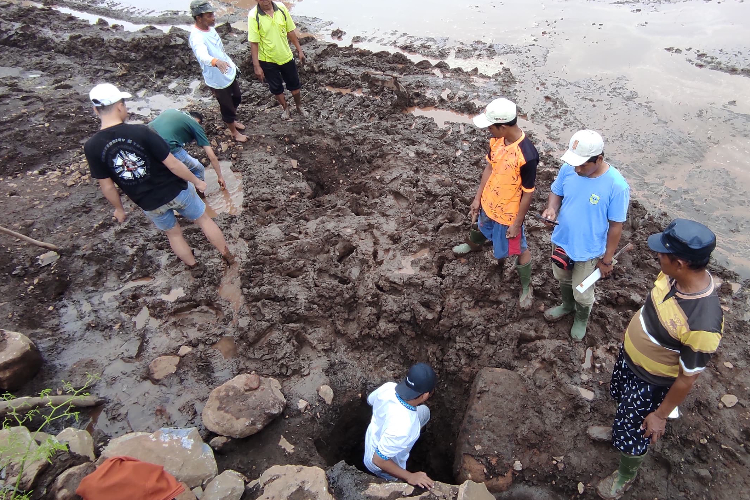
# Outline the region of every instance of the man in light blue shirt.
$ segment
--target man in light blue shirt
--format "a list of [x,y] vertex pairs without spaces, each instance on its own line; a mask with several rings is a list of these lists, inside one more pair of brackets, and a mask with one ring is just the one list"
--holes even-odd
[[241,91],[237,78],[238,74],[236,65],[226,53],[223,44],[219,35],[213,27],[215,23],[214,9],[208,0],[193,0],[190,5],[191,14],[195,21],[195,25],[190,30],[189,43],[201,67],[205,83],[210,89],[219,103],[222,119],[226,124],[233,138],[239,142],[247,142],[247,137],[240,132],[245,129],[244,125],[236,120],[237,116],[237,108],[241,102]]
[[568,260],[568,264],[563,264],[559,258],[553,268],[553,274],[560,284],[562,304],[545,311],[544,316],[549,321],[558,321],[570,313],[576,312],[570,336],[575,340],[581,340],[585,336],[589,315],[594,302],[594,285],[583,292],[574,289],[598,267],[604,277],[611,273],[614,265],[613,258],[621,237],[623,224],[627,217],[630,195],[629,185],[619,171],[604,161],[602,136],[593,130],[582,130],[572,136],[568,150],[562,157],[564,163],[552,185],[547,207],[542,214],[545,219],[559,222],[552,233],[552,242],[555,248],[564,249],[563,260]]

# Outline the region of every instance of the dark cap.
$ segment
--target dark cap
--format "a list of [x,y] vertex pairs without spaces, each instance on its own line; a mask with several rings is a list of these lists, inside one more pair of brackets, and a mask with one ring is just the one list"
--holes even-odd
[[415,399],[423,394],[432,392],[435,387],[437,378],[435,371],[428,365],[424,363],[418,363],[411,367],[405,379],[396,386],[396,393],[405,400],[410,400]]
[[192,17],[198,16],[204,13],[214,12],[214,8],[208,0],[192,0],[190,4],[190,9]]
[[684,219],[674,219],[663,232],[651,235],[648,239],[648,244],[651,249],[657,252],[667,254],[673,254],[677,257],[696,262],[703,261],[709,257],[716,246],[716,236],[708,227],[695,221]]

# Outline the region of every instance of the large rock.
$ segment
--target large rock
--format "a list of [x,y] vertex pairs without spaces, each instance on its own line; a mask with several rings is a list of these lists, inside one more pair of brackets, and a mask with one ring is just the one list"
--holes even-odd
[[459,500],[459,493],[463,490],[462,500],[490,500],[486,497],[481,495],[481,491],[488,492],[483,485],[475,485],[459,486],[436,482],[433,488],[428,491],[420,489],[403,482],[386,482],[381,479],[365,473],[341,461],[326,471],[327,478],[333,495],[338,500],[455,500]]
[[247,488],[251,493],[251,498],[258,500],[286,500],[292,498],[296,498],[308,500],[335,500],[328,490],[328,483],[325,472],[321,468],[290,465],[280,466],[276,465],[268,469],[256,480],[248,484]]
[[209,398],[202,412],[202,419],[205,427],[216,434],[237,438],[243,438],[258,432],[282,412],[286,404],[279,382],[272,378],[260,377],[254,374],[241,374],[211,391]]
[[[5,468],[0,480],[0,487],[7,485],[15,486],[20,470],[20,465],[23,459],[34,455],[39,447],[27,428],[18,426],[0,430],[0,466]],[[39,476],[50,463],[43,459],[34,461],[27,461],[24,465],[20,483],[20,489],[25,491],[33,488]]]
[[96,458],[94,452],[94,443],[92,438],[88,431],[71,428],[66,428],[57,435],[56,438],[59,442],[67,444],[70,451],[87,457],[93,462]]
[[240,500],[245,490],[245,480],[244,476],[237,472],[232,470],[226,470],[212,480],[207,486],[202,495],[201,500]]
[[87,476],[96,470],[96,466],[92,462],[88,462],[71,468],[65,471],[56,478],[48,492],[48,498],[56,500],[72,500],[78,498],[75,493],[82,480]]
[[459,481],[471,480],[484,483],[490,492],[497,493],[508,490],[516,479],[549,484],[553,481],[560,482],[564,479],[574,484],[591,472],[591,448],[585,425],[571,426],[570,418],[582,417],[590,412],[591,403],[570,390],[569,374],[557,370],[554,365],[537,359],[522,373],[496,368],[483,368],[476,376],[470,393],[468,406],[457,438],[454,472]]
[[172,428],[163,428],[153,433],[135,432],[113,439],[103,451],[99,460],[117,456],[128,456],[147,462],[163,466],[165,470],[174,476],[177,480],[186,484],[191,488],[199,486],[205,481],[213,478],[219,473],[212,449],[203,442],[197,429],[193,428],[180,429]]
[[0,389],[7,391],[13,391],[21,387],[28,381],[34,377],[41,367],[42,359],[37,347],[28,337],[20,333],[0,329]]

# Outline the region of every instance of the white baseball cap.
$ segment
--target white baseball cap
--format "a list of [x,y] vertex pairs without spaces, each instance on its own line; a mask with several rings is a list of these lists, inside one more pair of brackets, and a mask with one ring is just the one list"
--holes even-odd
[[509,100],[504,98],[498,98],[488,104],[483,114],[475,116],[473,119],[474,124],[480,128],[486,128],[494,124],[501,124],[509,122],[516,118],[516,104]]
[[591,158],[602,154],[604,145],[602,136],[594,130],[582,130],[575,133],[570,140],[569,147],[566,153],[561,157],[562,161],[574,167],[579,166],[586,162]]
[[90,91],[89,96],[91,101],[95,107],[102,107],[114,104],[123,99],[132,98],[131,94],[119,91],[114,85],[106,83],[97,85]]

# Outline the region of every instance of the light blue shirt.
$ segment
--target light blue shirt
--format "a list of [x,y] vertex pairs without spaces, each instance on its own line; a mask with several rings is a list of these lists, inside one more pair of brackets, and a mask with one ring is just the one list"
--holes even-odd
[[559,223],[555,228],[552,235],[552,242],[565,250],[572,260],[580,262],[599,257],[605,253],[609,221],[622,222],[626,221],[630,195],[630,188],[623,176],[612,166],[601,176],[594,178],[583,177],[576,174],[574,166],[564,163],[551,187],[552,193],[563,197],[561,208],[557,219]]
[[[212,26],[207,32],[202,31],[193,25],[189,38],[189,43],[201,67],[205,83],[208,86],[215,89],[223,89],[232,84],[235,78],[237,69],[233,61],[226,53],[221,39],[219,35]],[[211,61],[215,58],[229,63],[229,69],[225,75],[216,67],[211,65]]]

